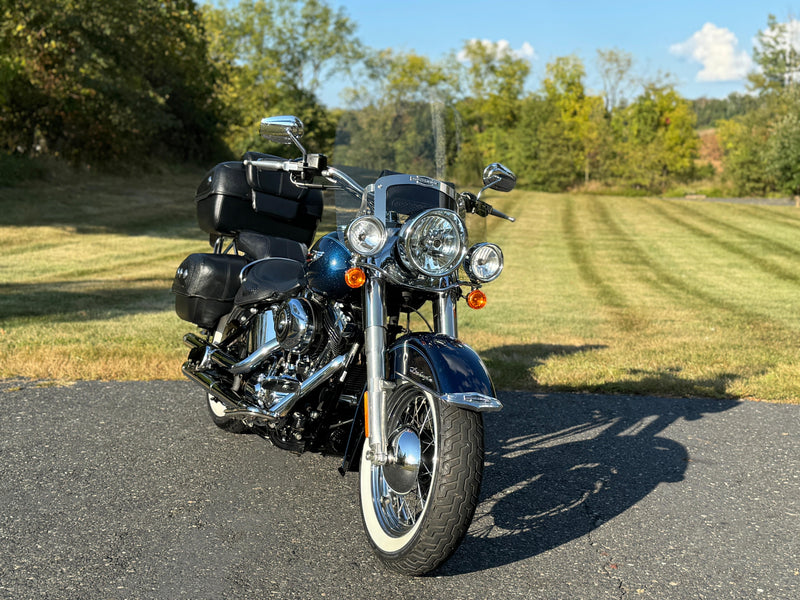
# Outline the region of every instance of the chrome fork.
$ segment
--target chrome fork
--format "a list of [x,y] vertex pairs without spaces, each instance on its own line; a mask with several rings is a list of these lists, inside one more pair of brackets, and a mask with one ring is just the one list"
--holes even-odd
[[[386,379],[386,309],[383,299],[384,283],[378,274],[374,274],[365,284],[364,293],[365,351],[367,367],[367,406],[368,410],[369,450],[368,458],[374,465],[384,465],[389,461],[385,408],[385,400],[389,385]],[[437,298],[433,305],[435,331],[456,338],[457,328],[456,298],[452,292],[443,292]]]
[[367,395],[369,442],[369,458],[374,465],[384,465],[388,460],[388,451],[386,435],[385,398],[387,382],[385,376],[386,328],[386,309],[383,301],[384,283],[377,274],[367,279],[364,290],[365,351],[367,367]]
[[453,292],[447,291],[439,294],[433,304],[433,308],[434,328],[436,332],[444,334],[454,338],[458,338],[457,323],[456,299]]

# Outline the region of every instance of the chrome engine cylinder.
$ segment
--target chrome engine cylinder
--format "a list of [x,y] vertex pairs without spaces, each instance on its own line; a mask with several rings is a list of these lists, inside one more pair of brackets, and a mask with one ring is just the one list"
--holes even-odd
[[314,308],[308,300],[301,298],[292,298],[279,306],[275,313],[274,324],[275,334],[279,344],[285,350],[297,353],[304,353],[311,347],[317,329]]

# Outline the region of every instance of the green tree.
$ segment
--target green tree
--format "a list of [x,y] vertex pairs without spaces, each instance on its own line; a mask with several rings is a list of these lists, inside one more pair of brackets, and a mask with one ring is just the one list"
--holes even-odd
[[627,107],[616,115],[614,125],[620,155],[618,176],[636,186],[655,191],[663,191],[671,181],[689,179],[692,175],[699,142],[694,126],[696,117],[688,101],[681,97],[671,85],[652,82],[646,85],[642,93]]
[[515,54],[504,44],[486,41],[472,40],[465,44],[458,56],[451,59],[450,68],[461,83],[462,101],[458,103],[458,109],[463,121],[463,139],[455,170],[456,178],[466,181],[472,181],[488,162],[503,160],[512,153],[511,142],[514,130],[521,116],[520,112],[526,80],[530,72],[530,64],[528,60]]
[[725,178],[733,184],[735,192],[742,195],[765,195],[770,188],[765,175],[766,171],[763,150],[769,139],[769,132],[763,115],[756,114],[761,111],[754,111],[730,120],[719,121],[718,134],[724,154],[723,162]]
[[762,94],[760,102],[756,108],[744,114],[719,123],[718,131],[724,154],[725,177],[733,184],[736,193],[744,195],[763,195],[776,192],[793,195],[800,193],[800,161],[800,124],[797,117],[800,112],[800,91],[796,88],[786,88],[782,90],[773,89]]
[[555,115],[561,122],[566,143],[562,151],[566,151],[573,164],[575,174],[582,173],[584,182],[589,182],[593,170],[602,168],[602,156],[609,143],[609,131],[603,101],[600,97],[587,94],[584,85],[585,71],[582,61],[575,56],[558,57],[546,66],[546,77],[543,81],[544,96],[556,109]]
[[623,90],[628,83],[633,63],[633,57],[629,52],[614,48],[597,50],[597,66],[603,85],[603,96],[606,110],[609,114],[624,101]]
[[397,102],[425,102],[435,99],[444,102],[453,102],[457,96],[458,75],[446,61],[435,62],[414,52],[399,52],[389,49],[366,52],[363,68],[365,72],[364,77],[369,84],[349,90],[349,100],[351,105],[376,103],[382,101]]
[[775,91],[794,86],[800,77],[800,53],[795,41],[790,23],[778,22],[775,16],[769,14],[767,28],[758,32],[753,52],[753,59],[760,69],[749,75],[750,87],[755,90],[762,92]]
[[221,114],[213,101],[215,74],[209,65],[199,12],[192,0],[38,0],[20,0],[4,8],[0,36],[0,75],[5,89],[0,99],[0,143],[8,150],[50,152],[77,162],[107,162],[116,158],[164,155],[182,159],[205,157],[218,147],[214,140]]
[[556,105],[542,95],[530,95],[522,100],[519,121],[516,127],[508,133],[510,148],[508,162],[524,185],[533,189],[555,192],[562,191],[574,184],[578,178],[565,124]]
[[793,196],[800,195],[800,119],[796,111],[792,111],[777,118],[771,125],[768,140],[764,150],[765,173],[771,180],[776,191]]
[[348,71],[363,56],[363,49],[355,34],[355,25],[341,10],[335,11],[321,0],[305,0],[298,2],[287,0],[243,0],[233,8],[205,7],[205,24],[209,34],[212,59],[224,77],[217,96],[224,105],[233,122],[226,135],[226,141],[238,155],[251,148],[279,152],[286,148],[271,146],[258,137],[258,121],[265,116],[286,113],[294,114],[303,120],[307,130],[307,145],[317,151],[329,151],[335,129],[332,115],[320,103],[316,94],[321,83],[328,78]]

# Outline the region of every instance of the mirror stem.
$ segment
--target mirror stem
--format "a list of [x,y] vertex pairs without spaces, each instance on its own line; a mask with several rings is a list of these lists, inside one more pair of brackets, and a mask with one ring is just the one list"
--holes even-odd
[[307,152],[297,137],[293,134],[289,127],[286,128],[286,133],[290,138],[296,147],[301,151],[304,163],[308,162],[307,161]]

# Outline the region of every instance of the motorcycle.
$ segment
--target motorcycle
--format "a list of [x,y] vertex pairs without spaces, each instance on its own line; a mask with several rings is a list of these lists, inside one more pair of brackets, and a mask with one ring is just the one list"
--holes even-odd
[[[271,117],[261,121],[261,135],[272,142],[296,146],[301,156],[293,160],[251,152],[241,161],[220,163],[206,175],[195,196],[199,227],[209,234],[214,252],[191,254],[178,267],[173,286],[178,316],[201,329],[183,336],[190,352],[181,372],[204,389],[210,417],[217,426],[231,432],[255,432],[279,448],[295,452],[316,451],[341,455],[340,474],[358,470],[361,515],[367,539],[380,560],[392,570],[418,576],[439,567],[451,556],[466,535],[478,502],[484,460],[483,413],[502,409],[490,376],[476,352],[458,339],[457,304],[461,299],[476,310],[487,303],[482,286],[496,279],[503,269],[503,253],[495,243],[482,242],[468,246],[467,218],[497,216],[513,221],[481,199],[486,190],[510,192],[517,182],[514,174],[499,162],[484,169],[481,193],[456,192],[454,185],[428,175],[392,172],[352,174],[329,165],[325,154],[308,154],[301,143],[303,124],[295,117]],[[323,191],[336,197],[337,228],[314,241],[324,204]],[[426,323],[421,332],[411,321]]]

